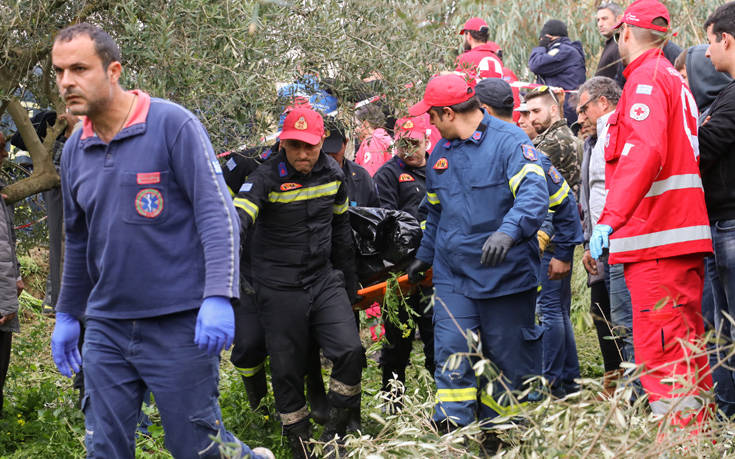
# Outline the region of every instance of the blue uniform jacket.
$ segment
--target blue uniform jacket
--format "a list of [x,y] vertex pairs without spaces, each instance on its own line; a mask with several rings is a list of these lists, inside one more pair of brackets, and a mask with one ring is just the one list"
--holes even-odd
[[545,172],[549,197],[549,212],[541,228],[551,239],[551,243],[547,250],[554,253],[554,258],[567,262],[571,261],[575,246],[584,242],[584,237],[576,201],[567,183],[545,154],[539,154],[539,163]]
[[204,297],[212,296],[239,297],[239,222],[205,129],[192,113],[173,103],[136,91],[139,99],[128,123],[107,145],[95,134],[90,123],[76,131],[65,144],[61,165],[61,176],[66,240],[63,281],[56,310],[79,317],[86,313],[88,317],[126,319],[154,317],[199,308]]
[[[537,286],[540,261],[537,233],[548,211],[549,199],[544,171],[540,162],[541,153],[537,152],[522,129],[486,115],[472,136],[467,139],[441,140],[430,157],[426,170],[426,182],[428,209],[426,228],[416,258],[433,265],[434,284],[447,284],[453,291],[474,299],[493,298],[529,290]],[[503,263],[494,267],[480,264],[483,243],[495,230],[511,235],[515,242]]]

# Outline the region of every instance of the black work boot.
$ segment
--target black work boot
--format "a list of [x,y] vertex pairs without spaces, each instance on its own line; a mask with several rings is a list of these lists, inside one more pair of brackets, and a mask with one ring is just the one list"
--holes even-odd
[[495,456],[498,452],[507,447],[507,444],[500,439],[495,431],[491,430],[483,430],[483,436],[481,448],[481,452],[483,453],[484,457],[491,457]]
[[308,444],[311,439],[312,430],[310,421],[306,419],[297,423],[284,428],[292,453],[293,459],[312,459],[313,457],[310,445]]
[[349,408],[349,415],[345,431],[346,434],[355,433],[361,430],[361,408],[362,407],[358,406],[353,408]]
[[329,416],[329,403],[325,391],[321,373],[321,368],[314,368],[308,367],[307,372],[306,384],[307,386],[307,397],[309,402],[312,420],[323,426],[328,420]]
[[270,415],[268,409],[263,400],[267,394],[267,387],[265,371],[261,370],[252,376],[248,377],[242,375],[242,378],[250,407],[258,413],[264,416]]
[[346,456],[346,454],[340,446],[345,434],[350,415],[350,408],[338,408],[331,406],[329,412],[329,417],[319,441],[326,443],[338,436],[337,447],[330,445],[326,446],[323,453],[323,457],[333,459]]

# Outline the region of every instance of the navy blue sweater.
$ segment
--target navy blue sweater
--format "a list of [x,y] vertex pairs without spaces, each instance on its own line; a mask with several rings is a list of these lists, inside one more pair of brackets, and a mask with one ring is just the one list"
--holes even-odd
[[56,310],[78,317],[125,319],[153,317],[198,308],[205,297],[217,295],[233,298],[239,296],[239,222],[205,129],[194,115],[176,104],[135,91],[138,95],[137,104],[127,125],[107,145],[97,136],[88,120],[65,144],[61,166],[61,174],[66,240],[63,281]]

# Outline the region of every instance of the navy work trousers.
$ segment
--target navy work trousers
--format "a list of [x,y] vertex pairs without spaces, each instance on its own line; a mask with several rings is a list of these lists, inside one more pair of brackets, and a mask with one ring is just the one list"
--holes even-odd
[[87,319],[83,353],[85,392],[83,407],[85,413],[87,456],[91,458],[135,458],[135,432],[141,405],[147,387],[153,393],[163,424],[166,448],[177,458],[220,457],[219,445],[209,437],[216,437],[222,442],[240,446],[245,457],[253,452],[224,427],[218,402],[219,356],[209,357],[194,344],[194,333],[198,309],[153,318],[120,320],[92,318]]

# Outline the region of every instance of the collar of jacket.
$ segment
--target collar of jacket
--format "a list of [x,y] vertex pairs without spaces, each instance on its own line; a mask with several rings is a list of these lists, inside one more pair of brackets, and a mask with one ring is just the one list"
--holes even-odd
[[635,71],[639,67],[645,62],[650,59],[665,59],[665,57],[662,50],[658,48],[653,48],[646,51],[638,57],[625,68],[623,72],[623,76],[628,80],[630,76],[633,71]]
[[[119,140],[141,134],[146,131],[146,123],[148,114],[150,110],[151,98],[148,94],[140,90],[133,90],[128,93],[136,94],[137,98],[130,117],[125,125],[115,136],[112,140]],[[90,119],[84,116],[80,141],[81,148],[85,148],[96,145],[106,145],[96,134]]]

